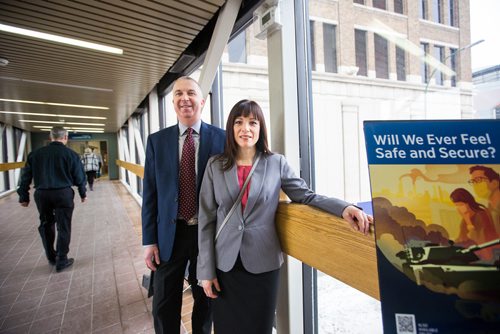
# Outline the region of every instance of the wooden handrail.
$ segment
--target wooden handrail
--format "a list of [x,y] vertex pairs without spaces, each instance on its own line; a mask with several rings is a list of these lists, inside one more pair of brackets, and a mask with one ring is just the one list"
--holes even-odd
[[[285,253],[315,268],[376,299],[380,299],[379,293],[375,243],[373,234],[366,236],[352,230],[348,224],[342,219],[310,206],[281,201],[278,208],[276,219],[277,229],[280,239],[282,248]],[[119,160],[115,160],[117,165],[126,169],[143,178],[144,172],[143,166]]]
[[375,242],[373,234],[367,236],[352,230],[347,222],[323,211],[310,206],[293,203],[280,202],[277,213],[277,228],[283,251],[287,254],[315,268],[376,299],[380,300],[375,246]]
[[2,172],[15,169],[22,168],[25,166],[25,162],[24,161],[22,162],[16,162],[4,163],[0,163],[0,172]]
[[141,178],[144,178],[144,166],[137,164],[135,164],[121,160],[117,159],[116,162],[116,164],[120,167],[124,168],[129,171],[133,173]]

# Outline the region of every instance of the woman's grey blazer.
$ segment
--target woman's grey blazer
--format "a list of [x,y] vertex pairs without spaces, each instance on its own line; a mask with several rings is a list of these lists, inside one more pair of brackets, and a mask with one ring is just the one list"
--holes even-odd
[[199,198],[199,224],[198,228],[199,238],[199,252],[197,264],[197,275],[199,280],[210,280],[216,278],[216,267],[220,270],[226,272],[232,269],[239,253],[244,267],[247,271],[256,274],[278,269],[284,261],[275,225],[275,215],[278,205],[280,188],[284,191],[292,201],[315,206],[340,217],[343,211],[350,203],[337,199],[315,194],[307,185],[304,180],[296,176],[284,157],[278,154],[271,155],[262,156],[251,178],[248,200],[244,212],[239,205],[220,234],[214,246],[214,240],[215,234],[237,198],[240,188],[238,181],[236,165],[226,172],[222,171],[222,161],[211,158],[208,162],[202,183]]

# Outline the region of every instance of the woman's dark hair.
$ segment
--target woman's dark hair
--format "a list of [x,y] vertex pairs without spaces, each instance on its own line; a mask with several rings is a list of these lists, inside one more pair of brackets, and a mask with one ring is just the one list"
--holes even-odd
[[455,203],[460,202],[468,204],[473,211],[476,212],[485,210],[486,208],[485,206],[475,201],[474,197],[473,196],[470,192],[463,188],[456,188],[450,195],[450,199]]
[[226,123],[226,140],[224,152],[216,158],[223,161],[223,170],[225,171],[230,169],[234,166],[238,150],[238,146],[234,137],[234,133],[233,128],[236,118],[241,117],[248,117],[253,116],[259,121],[260,127],[259,138],[256,144],[256,150],[266,155],[273,154],[269,149],[267,137],[267,129],[264,116],[261,107],[254,101],[244,99],[236,103],[231,110]]

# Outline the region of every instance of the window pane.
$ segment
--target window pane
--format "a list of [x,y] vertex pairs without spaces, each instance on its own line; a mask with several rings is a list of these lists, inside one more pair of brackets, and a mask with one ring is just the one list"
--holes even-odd
[[394,12],[401,14],[404,14],[404,11],[403,0],[394,0]]
[[406,80],[406,64],[405,53],[404,49],[400,48],[401,47],[396,46],[396,62],[397,80],[404,81]]
[[[456,59],[456,55],[457,49],[451,48],[450,49],[450,66],[452,70],[456,73],[457,69]],[[452,87],[456,87],[456,74],[452,76],[451,77],[451,85]]]
[[323,23],[323,42],[324,46],[325,68],[325,72],[330,72],[337,73],[337,66],[336,43],[336,27],[331,24]]
[[438,23],[442,23],[442,7],[441,0],[432,0],[432,17],[433,21]]
[[455,8],[456,2],[455,4],[455,0],[448,0],[448,7],[449,11],[448,20],[448,24],[452,26],[456,26]]
[[420,72],[423,84],[428,82],[428,65],[426,61],[424,61],[424,57],[428,54],[428,44],[424,43],[421,43],[422,56],[421,65],[421,70]]
[[384,0],[373,0],[373,7],[386,10],[386,1]]
[[315,22],[311,20],[310,21],[310,34],[311,54],[311,59],[312,71],[316,71],[317,70],[316,61],[316,54],[315,50],[316,46],[315,37]]
[[228,48],[229,58],[229,62],[236,63],[245,63],[247,62],[246,55],[246,36],[245,31],[243,31],[239,34],[229,43]]
[[389,79],[388,68],[388,49],[387,40],[381,36],[375,33],[374,37],[375,55],[376,77],[380,78]]
[[423,19],[427,19],[427,8],[426,1],[428,0],[420,0],[419,3],[419,10],[420,18]]
[[354,3],[360,4],[364,5],[364,0],[353,0]]
[[355,48],[356,62],[356,66],[359,68],[357,73],[358,75],[367,76],[367,67],[366,44],[366,32],[361,30],[355,29]]
[[[439,60],[442,64],[444,61],[444,52],[443,47],[439,46],[435,46],[434,49],[434,54],[435,58]],[[443,74],[442,72],[438,70],[434,70],[435,72],[435,80],[436,84],[441,85],[443,85]]]

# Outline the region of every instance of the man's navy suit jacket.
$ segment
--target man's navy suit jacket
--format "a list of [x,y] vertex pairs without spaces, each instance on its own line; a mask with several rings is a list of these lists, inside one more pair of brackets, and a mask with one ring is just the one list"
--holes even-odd
[[[143,187],[142,219],[143,245],[157,244],[159,248],[161,261],[168,261],[171,256],[174,242],[178,209],[179,183],[179,128],[177,124],[152,134],[148,137],[144,172]],[[225,131],[202,121],[200,131],[197,167],[197,194],[199,192],[205,169],[209,157],[223,152],[225,140]]]

